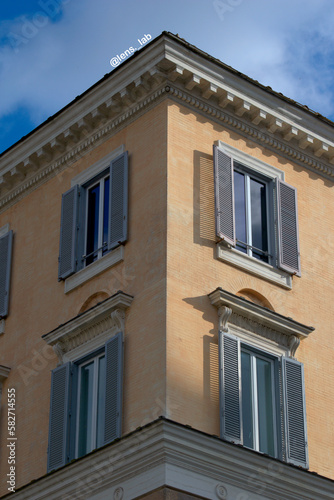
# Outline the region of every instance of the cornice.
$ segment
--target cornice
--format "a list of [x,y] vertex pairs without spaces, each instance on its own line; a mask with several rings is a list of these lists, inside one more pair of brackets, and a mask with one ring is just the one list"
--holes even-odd
[[227,331],[227,322],[231,316],[231,323],[253,331],[265,337],[279,342],[290,347],[293,355],[301,339],[306,338],[315,328],[304,325],[264,307],[249,301],[239,296],[235,295],[220,288],[218,288],[208,295],[212,305],[218,308],[218,313],[220,318],[220,322],[219,326],[222,331]]
[[28,498],[55,500],[59,498],[95,498],[97,491],[101,498],[123,498],[127,500],[145,495],[164,486],[173,488],[205,498],[224,498],[228,500],[235,498],[257,498],[260,492],[262,500],[294,500],[298,498],[314,498],[324,500],[330,497],[333,486],[333,481],[233,444],[227,443],[220,439],[165,419],[160,419],[143,427],[115,442],[71,463],[59,470],[46,475],[9,495],[14,500],[23,500]]
[[120,332],[124,332],[125,312],[131,305],[133,299],[134,298],[120,291],[111,297],[76,317],[52,331],[42,336],[48,345],[52,346],[60,361],[60,363],[73,358],[72,350],[77,354],[83,355],[82,351],[88,344],[90,347],[93,342],[96,348],[96,339],[104,343],[108,338]]
[[166,35],[160,37],[125,62],[78,98],[39,127],[26,138],[20,141],[0,157],[0,212],[53,175],[61,175],[62,171],[86,153],[156,104],[162,97],[169,97],[221,124],[286,157],[332,181],[334,177],[334,155],[333,126],[300,108],[290,105],[286,100],[268,92],[199,53],[190,52],[185,45]]

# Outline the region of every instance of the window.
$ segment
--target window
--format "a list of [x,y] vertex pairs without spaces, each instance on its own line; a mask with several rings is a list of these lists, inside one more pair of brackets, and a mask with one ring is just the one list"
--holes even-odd
[[[128,171],[128,156],[126,152],[113,159],[107,168],[102,161],[102,168],[94,168],[90,171],[95,173],[89,178],[85,175],[82,182],[74,185],[62,196],[59,266],[59,279],[65,279],[78,271],[90,266],[127,240],[127,211]],[[98,272],[104,269],[100,265]]]
[[80,457],[88,453],[94,449],[102,446],[104,441],[103,428],[103,417],[105,413],[106,370],[105,369],[105,355],[104,352],[78,365],[78,395],[77,406],[76,439],[75,456]]
[[284,182],[284,173],[247,155],[219,142],[219,147],[214,145],[215,195],[216,217],[216,234],[223,243],[219,248],[219,257],[243,268],[253,273],[261,275],[270,280],[291,288],[291,275],[295,274],[300,276],[300,263],[296,189]]
[[237,249],[249,255],[265,262],[269,261],[268,219],[267,210],[269,205],[268,200],[270,187],[268,182],[246,171],[241,165],[236,163],[234,171],[234,197],[235,203],[234,207],[235,215],[236,245]]
[[307,453],[303,369],[303,365],[294,359],[283,357],[276,357],[265,351],[256,350],[250,345],[244,344],[238,338],[226,333],[220,332],[221,371],[222,437],[230,441],[241,444],[252,449],[303,467],[307,467]]
[[306,339],[315,328],[304,325],[225,290],[218,288],[209,294],[210,302],[218,308],[219,328],[219,355],[220,375],[219,379],[220,403],[220,417],[221,437],[227,440],[251,449],[302,467],[308,468],[306,419],[304,384],[304,369],[302,364],[293,357],[301,339]]
[[122,333],[118,333],[106,342],[103,347],[79,360],[68,362],[54,369],[52,373],[51,390],[48,461],[48,472],[64,465],[73,459],[81,457],[121,436],[122,408],[123,349],[123,338]]
[[275,368],[275,361],[268,356],[261,352],[254,352],[242,345],[241,352],[241,383],[242,405],[242,417],[243,439],[244,446],[267,454],[271,456],[277,456],[277,428],[275,416],[276,401],[275,392],[275,381],[277,376]]

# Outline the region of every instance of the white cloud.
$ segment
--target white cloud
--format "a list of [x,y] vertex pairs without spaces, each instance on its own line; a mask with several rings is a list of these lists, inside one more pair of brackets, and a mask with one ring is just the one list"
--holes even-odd
[[[138,37],[145,33],[155,36],[165,29],[177,32],[193,44],[256,80],[328,116],[334,116],[333,56],[333,42],[334,2],[330,0],[271,0],[221,0],[231,7],[221,19],[214,7],[214,3],[206,0],[186,1],[170,0],[168,5],[151,0],[134,1],[128,0],[118,4],[105,0],[64,0],[62,17],[52,17],[14,51],[11,46],[0,45],[0,119],[21,106],[28,108],[33,121],[36,125],[65,105],[112,69],[109,64],[109,59],[135,43]],[[0,41],[10,33],[29,33],[22,19],[0,22]],[[30,15],[30,21],[39,19]]]

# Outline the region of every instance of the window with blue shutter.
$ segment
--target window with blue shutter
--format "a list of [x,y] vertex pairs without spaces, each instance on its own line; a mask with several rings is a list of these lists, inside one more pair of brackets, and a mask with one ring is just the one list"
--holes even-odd
[[306,429],[305,400],[303,374],[303,365],[296,360],[284,357],[279,357],[246,344],[236,337],[220,331],[219,336],[220,368],[221,436],[225,439],[276,458],[283,459],[290,463],[308,468]]
[[83,456],[121,436],[122,412],[123,347],[123,335],[121,332],[108,340],[103,348],[82,359],[57,367],[52,373],[49,436],[48,463],[48,471],[59,468],[71,460]]
[[110,162],[110,166],[88,181],[79,186],[77,185],[73,187],[63,195],[62,201],[59,262],[59,279],[65,279],[72,274],[101,258],[111,250],[126,242],[127,238],[128,200],[128,154],[125,152]]
[[4,318],[8,315],[9,305],[10,279],[11,277],[11,263],[12,251],[13,231],[9,231],[0,237],[0,318]]
[[298,229],[297,201],[296,190],[278,178],[275,169],[249,157],[248,164],[246,154],[240,154],[242,161],[235,159],[232,153],[225,151],[222,147],[214,146],[214,167],[216,230],[217,237],[240,252],[259,261],[267,263],[274,267],[278,267],[290,274],[300,275],[300,263]]

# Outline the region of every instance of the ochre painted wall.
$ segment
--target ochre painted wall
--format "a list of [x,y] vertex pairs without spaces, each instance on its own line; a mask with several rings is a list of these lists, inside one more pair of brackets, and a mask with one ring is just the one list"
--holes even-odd
[[[168,190],[167,279],[167,413],[170,418],[211,434],[219,435],[218,352],[218,313],[206,295],[219,287],[235,294],[247,288],[262,295],[278,313],[315,328],[309,338],[302,341],[295,357],[305,365],[305,378],[310,470],[334,479],[334,432],[333,423],[334,401],[334,366],[332,362],[334,358],[333,330],[334,316],[333,295],[334,267],[332,255],[334,244],[334,196],[332,183],[255,143],[171,101],[168,110]],[[299,227],[302,277],[293,277],[292,289],[288,290],[216,259],[212,146],[215,140],[220,140],[285,172],[285,180],[298,189]]]
[[[124,357],[124,376],[123,433],[127,433],[163,414],[165,410],[165,354],[166,252],[166,153],[167,123],[166,102],[163,102],[87,154],[61,174],[49,180],[0,215],[0,227],[9,222],[14,234],[10,310],[5,327],[5,332],[0,338],[0,364],[11,367],[10,375],[3,387],[3,408],[8,408],[5,401],[8,386],[16,388],[17,447],[16,489],[46,473],[49,417],[51,369],[57,367],[57,357],[40,337],[76,316],[91,296],[90,305],[120,290],[135,297],[126,315]],[[58,264],[61,196],[71,185],[71,179],[122,144],[129,153],[129,238],[126,244],[124,261],[109,269],[69,293],[64,294],[64,282],[58,282]],[[0,478],[6,477],[8,466],[4,450],[7,436],[6,416],[3,411],[1,418],[1,450]],[[6,492],[6,485],[2,483],[0,495]]]

